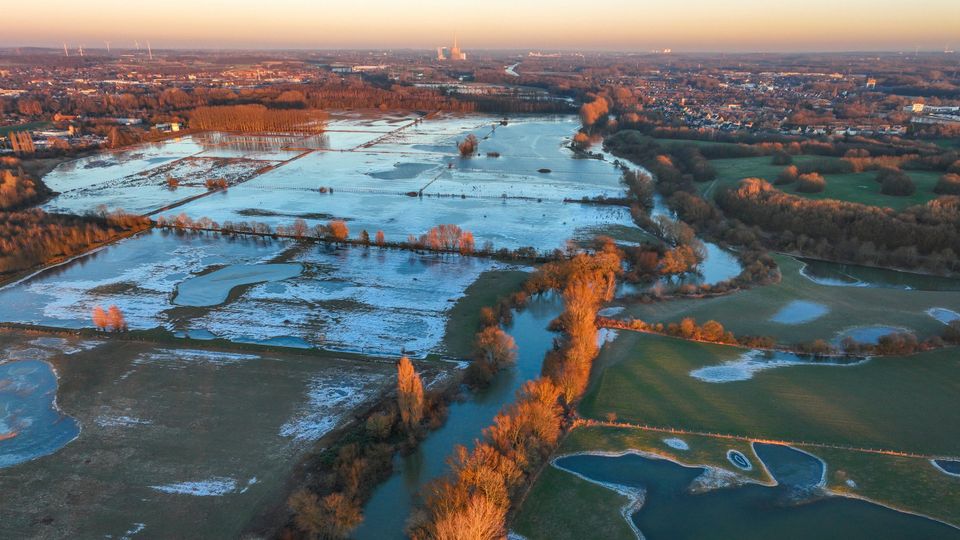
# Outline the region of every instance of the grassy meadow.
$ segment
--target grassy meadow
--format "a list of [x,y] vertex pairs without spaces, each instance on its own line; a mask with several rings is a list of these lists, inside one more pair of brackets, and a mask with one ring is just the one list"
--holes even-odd
[[[909,170],[905,171],[914,182],[917,189],[913,195],[904,197],[885,195],[880,192],[880,185],[875,181],[876,171],[868,171],[859,173],[829,174],[823,175],[827,182],[826,190],[819,193],[801,193],[796,191],[794,185],[783,185],[777,187],[788,193],[811,199],[833,199],[901,210],[910,206],[925,203],[937,197],[933,190],[941,173],[930,171],[917,171]],[[736,186],[741,179],[753,177],[762,178],[772,183],[786,166],[772,165],[770,156],[716,159],[710,161],[716,169],[718,176],[716,180],[700,184],[700,192],[706,196],[712,195],[723,189]],[[829,159],[821,156],[803,155],[793,157],[794,164],[799,165],[807,161]]]
[[[779,283],[758,287],[728,295],[705,299],[688,299],[648,304],[635,304],[628,306],[622,316],[638,318],[650,322],[674,322],[686,317],[693,317],[702,323],[713,318],[738,335],[758,335],[771,336],[783,343],[796,343],[821,339],[830,340],[840,332],[854,326],[882,325],[906,328],[914,332],[920,339],[941,334],[946,326],[925,312],[938,306],[960,312],[960,292],[907,290],[889,288],[828,286],[815,283],[800,273],[804,263],[790,257],[775,255],[783,277]],[[815,319],[790,323],[772,320],[780,311],[795,301],[810,302],[825,307],[828,311]]]
[[747,349],[684,341],[678,339],[622,331],[618,339],[605,347],[598,359],[592,383],[579,407],[582,416],[604,420],[613,413],[619,421],[759,438],[846,445],[945,455],[960,455],[960,423],[953,421],[956,399],[960,392],[960,360],[955,349],[942,349],[905,358],[893,357],[875,358],[857,365],[796,365],[756,371],[748,380],[720,383],[704,382],[689,375],[692,370],[738,360]]

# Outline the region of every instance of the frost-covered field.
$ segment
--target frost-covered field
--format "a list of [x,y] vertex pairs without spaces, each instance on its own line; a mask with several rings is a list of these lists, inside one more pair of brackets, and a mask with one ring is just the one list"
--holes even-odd
[[73,328],[92,327],[91,312],[94,307],[116,305],[122,310],[130,327],[143,329],[166,325],[168,320],[163,311],[172,307],[171,296],[177,284],[214,265],[245,264],[261,263],[279,255],[288,244],[284,242],[254,239],[227,239],[214,235],[176,234],[158,231],[152,231],[125,240],[63,266],[50,269],[21,282],[0,289],[0,320]]
[[[110,210],[120,209],[137,214],[147,213],[177,201],[183,200],[206,192],[206,180],[223,179],[230,185],[235,185],[248,179],[265,167],[275,165],[276,162],[236,158],[186,157],[118,178],[108,179],[86,187],[80,187],[63,192],[44,206],[47,211],[82,214],[103,205]],[[180,185],[174,189],[168,188],[168,179],[176,180]]]
[[416,255],[405,251],[356,248],[332,249],[325,246],[311,246],[289,259],[303,264],[304,270],[300,275],[284,280],[256,285],[240,298],[191,321],[187,330],[207,330],[216,335],[238,340],[266,341],[276,337],[294,337],[325,348],[380,355],[405,353],[419,356],[437,350],[443,336],[447,310],[482,272],[500,266],[488,260],[450,256]]
[[[0,443],[0,538],[119,538],[133,530],[155,538],[237,538],[263,504],[286,499],[287,481],[300,459],[326,436],[384,395],[394,383],[395,366],[390,362],[348,361],[326,355],[222,350],[192,344],[186,348],[120,340],[98,341],[44,337],[6,330],[0,331],[0,369],[15,369],[14,388],[0,386],[0,435],[7,423],[18,435]],[[20,380],[34,373],[43,375],[42,388],[27,388]],[[427,379],[434,378],[446,363],[438,362],[420,367]],[[54,395],[59,410],[49,409]],[[11,419],[1,414],[5,409],[16,415]],[[55,521],[41,518],[55,514]]]
[[[480,273],[500,266],[486,259],[414,254],[406,251],[374,248],[337,248],[313,244],[296,247],[289,241],[154,231],[121,242],[85,258],[0,289],[0,320],[73,328],[92,327],[91,311],[96,306],[118,305],[132,329],[162,327],[199,337],[212,335],[238,341],[296,343],[329,349],[362,352],[378,355],[395,355],[404,352],[419,356],[437,350],[445,332],[446,312]],[[205,282],[204,301],[186,296],[187,304],[202,308],[180,307],[176,294],[180,285],[189,286],[200,281]],[[243,279],[207,279],[235,268],[243,271]],[[229,295],[236,285],[247,287],[240,295]],[[275,268],[297,270],[276,274]],[[264,267],[263,276],[256,276],[257,267]],[[280,257],[282,265],[270,264]]]

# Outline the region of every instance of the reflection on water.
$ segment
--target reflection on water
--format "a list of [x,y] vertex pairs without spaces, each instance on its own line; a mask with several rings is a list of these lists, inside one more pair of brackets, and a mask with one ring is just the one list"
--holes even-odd
[[403,534],[404,525],[422,486],[447,471],[446,459],[452,454],[455,445],[471,445],[503,406],[513,401],[516,392],[524,382],[538,377],[545,353],[552,347],[553,333],[547,330],[547,324],[562,311],[561,299],[551,295],[533,299],[524,311],[515,315],[512,325],[506,329],[514,338],[518,347],[516,366],[500,373],[489,388],[471,395],[468,401],[451,404],[446,424],[437,431],[431,432],[412,455],[395,459],[395,472],[388,481],[378,487],[364,509],[365,519],[353,536],[359,539],[371,539],[406,538]]
[[0,468],[7,467],[56,452],[79,435],[80,425],[71,417],[62,415],[55,407],[57,387],[57,377],[51,365],[46,362],[37,360],[25,360],[0,364]]
[[[578,474],[592,481],[643,489],[646,495],[643,505],[631,518],[647,540],[670,539],[752,539],[805,540],[813,538],[864,539],[937,539],[960,538],[960,531],[944,524],[856,499],[828,496],[798,501],[794,486],[767,487],[753,484],[695,494],[689,492],[688,487],[706,469],[685,467],[669,461],[628,454],[623,456],[575,455],[555,460],[558,467]],[[783,484],[794,481],[806,484],[813,479],[813,467],[806,462],[813,457],[797,458],[798,450],[769,448],[762,451]]]

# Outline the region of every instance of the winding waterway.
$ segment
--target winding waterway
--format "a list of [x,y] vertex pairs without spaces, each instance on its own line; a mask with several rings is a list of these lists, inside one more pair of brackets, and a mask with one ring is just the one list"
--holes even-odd
[[395,458],[394,473],[389,480],[378,487],[364,509],[364,522],[354,533],[354,538],[376,540],[405,538],[404,525],[423,486],[448,470],[446,460],[451,456],[456,445],[470,446],[480,435],[483,429],[491,424],[496,414],[506,404],[512,402],[517,391],[527,381],[539,376],[545,354],[551,347],[555,334],[547,329],[547,324],[562,312],[562,301],[553,294],[532,299],[525,310],[515,314],[512,324],[504,329],[514,337],[518,347],[517,361],[515,366],[498,374],[489,388],[473,394],[469,400],[451,404],[446,425],[429,434],[412,455]]

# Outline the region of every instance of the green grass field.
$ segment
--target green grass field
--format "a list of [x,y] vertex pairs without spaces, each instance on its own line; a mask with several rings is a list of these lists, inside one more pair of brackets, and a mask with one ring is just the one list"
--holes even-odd
[[[907,290],[887,288],[826,286],[818,284],[800,274],[803,263],[787,256],[775,256],[782,273],[781,282],[710,299],[689,299],[628,306],[623,316],[634,317],[650,322],[673,322],[689,316],[701,322],[713,319],[718,321],[738,335],[760,335],[771,336],[783,343],[796,343],[821,339],[831,339],[843,330],[853,326],[880,325],[903,327],[913,331],[921,338],[942,334],[945,326],[925,312],[930,308],[941,307],[960,312],[960,292]],[[826,307],[829,311],[818,318],[803,323],[785,324],[771,320],[780,310],[794,301],[812,302]]]
[[27,130],[48,129],[53,125],[52,122],[44,121],[38,121],[15,125],[0,126],[0,137],[6,137],[10,132]]
[[692,370],[740,359],[746,349],[700,343],[625,331],[599,355],[594,378],[579,408],[582,416],[604,420],[611,413],[624,422],[781,440],[844,445],[946,455],[960,455],[960,423],[953,421],[957,397],[960,393],[960,357],[954,347],[903,358],[893,357],[875,358],[859,365],[797,365],[757,371],[750,380],[720,383],[703,382],[689,375]]
[[[941,173],[928,171],[906,171],[918,188],[913,195],[906,197],[891,196],[880,193],[880,186],[875,180],[876,172],[868,171],[861,173],[835,174],[826,174],[827,188],[822,192],[813,194],[796,192],[793,185],[778,186],[782,191],[811,199],[835,199],[875,206],[888,207],[898,210],[917,204],[923,204],[937,197],[933,190]],[[752,177],[763,178],[772,183],[785,167],[771,164],[771,156],[721,159],[710,160],[718,172],[716,181],[700,184],[700,192],[706,196],[712,196],[722,189],[736,186],[741,179]],[[829,159],[819,156],[802,155],[794,157],[794,164],[800,164],[812,160]]]
[[529,276],[527,272],[516,270],[495,270],[482,273],[476,281],[467,288],[463,296],[450,308],[443,344],[447,353],[455,356],[468,357],[472,352],[474,336],[479,328],[479,312],[482,307],[493,306],[499,298],[508,296],[514,292],[518,291]]
[[567,472],[548,465],[543,470],[511,524],[511,529],[529,539],[576,540],[587,538],[602,538],[614,540],[636,540],[636,536],[620,514],[620,508],[627,503],[627,498],[607,488],[580,478]]
[[[828,464],[827,487],[835,491],[868,498],[904,510],[930,516],[960,526],[960,478],[948,476],[939,471],[926,459],[859,453],[833,449],[805,448],[810,452],[818,456]],[[853,480],[855,487],[848,485],[846,480]]]

